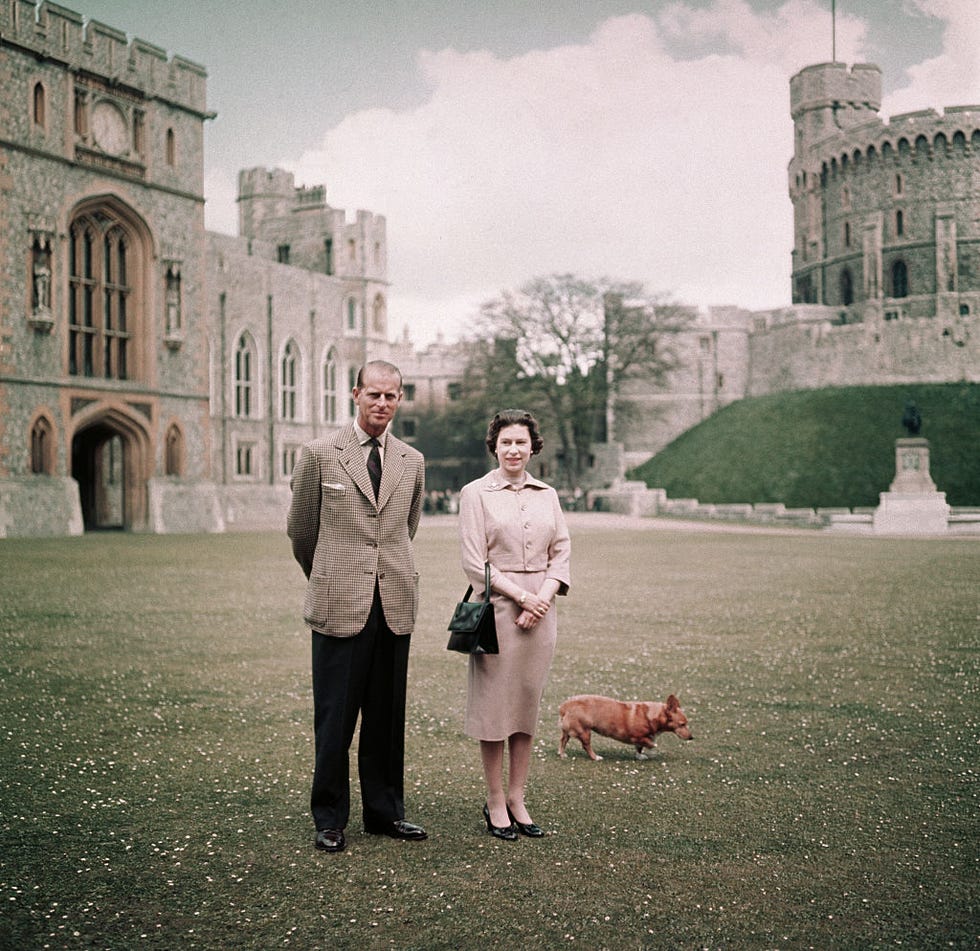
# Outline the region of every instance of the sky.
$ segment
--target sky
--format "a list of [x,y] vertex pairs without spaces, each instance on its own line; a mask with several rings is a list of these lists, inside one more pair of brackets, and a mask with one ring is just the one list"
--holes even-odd
[[697,306],[730,305],[759,309],[788,305],[793,227],[786,169],[793,150],[788,80],[804,66],[831,61],[876,63],[883,71],[883,118],[918,109],[980,104],[980,0],[836,0],[834,17],[830,0],[63,0],[61,5],[207,67],[209,108],[217,113],[205,130],[205,222],[210,230],[237,235],[237,176],[243,167],[281,167],[294,173],[297,186],[325,185],[327,203],[352,217],[358,208],[386,216],[392,336],[406,332],[419,345],[466,336],[482,303],[537,276],[559,273],[642,283],[650,294]]

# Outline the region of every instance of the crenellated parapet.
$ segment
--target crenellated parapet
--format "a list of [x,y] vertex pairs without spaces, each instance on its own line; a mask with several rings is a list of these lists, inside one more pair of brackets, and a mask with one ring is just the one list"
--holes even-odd
[[898,115],[885,122],[876,113],[880,100],[880,72],[873,66],[846,67],[835,63],[808,67],[791,80],[791,110],[795,126],[794,154],[789,166],[788,191],[794,207],[794,240],[792,272],[793,302],[839,307],[841,322],[936,316],[945,318],[976,314],[980,308],[980,106],[947,107],[942,113],[932,108]]
[[166,51],[141,39],[128,39],[125,33],[94,20],[86,20],[78,13],[50,2],[35,3],[30,0],[10,0],[0,4],[0,43],[29,51],[37,57],[69,69],[80,76],[89,76],[108,86],[137,91],[145,98],[158,100],[203,117],[207,117],[206,96],[206,71],[204,67],[177,55],[168,58]]

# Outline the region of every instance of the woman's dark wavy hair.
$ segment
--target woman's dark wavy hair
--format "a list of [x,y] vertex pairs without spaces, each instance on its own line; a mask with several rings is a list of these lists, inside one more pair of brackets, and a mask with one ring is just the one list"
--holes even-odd
[[516,409],[509,409],[496,413],[488,427],[486,439],[486,445],[491,455],[495,455],[498,436],[502,428],[513,425],[521,425],[527,427],[531,440],[531,455],[537,454],[542,450],[544,443],[539,431],[539,426],[536,418],[527,411]]

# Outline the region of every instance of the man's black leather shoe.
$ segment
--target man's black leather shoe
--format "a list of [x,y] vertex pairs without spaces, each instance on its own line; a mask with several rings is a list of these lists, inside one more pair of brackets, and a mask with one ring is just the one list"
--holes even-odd
[[392,838],[414,841],[419,841],[427,839],[427,834],[424,829],[419,826],[403,820],[396,820],[391,822],[373,823],[365,823],[365,830],[368,834],[377,835],[385,835]]
[[329,852],[339,852],[344,850],[346,846],[345,836],[343,830],[335,829],[321,829],[316,832],[315,846],[317,849]]

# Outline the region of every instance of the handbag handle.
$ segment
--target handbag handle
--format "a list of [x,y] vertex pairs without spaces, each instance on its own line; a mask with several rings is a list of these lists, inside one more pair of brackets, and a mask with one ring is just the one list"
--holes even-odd
[[[490,569],[489,562],[485,562],[485,589],[483,601],[485,602],[489,602],[491,593],[490,578]],[[473,589],[472,585],[468,585],[462,600],[465,602],[469,600],[470,595],[473,593]]]

